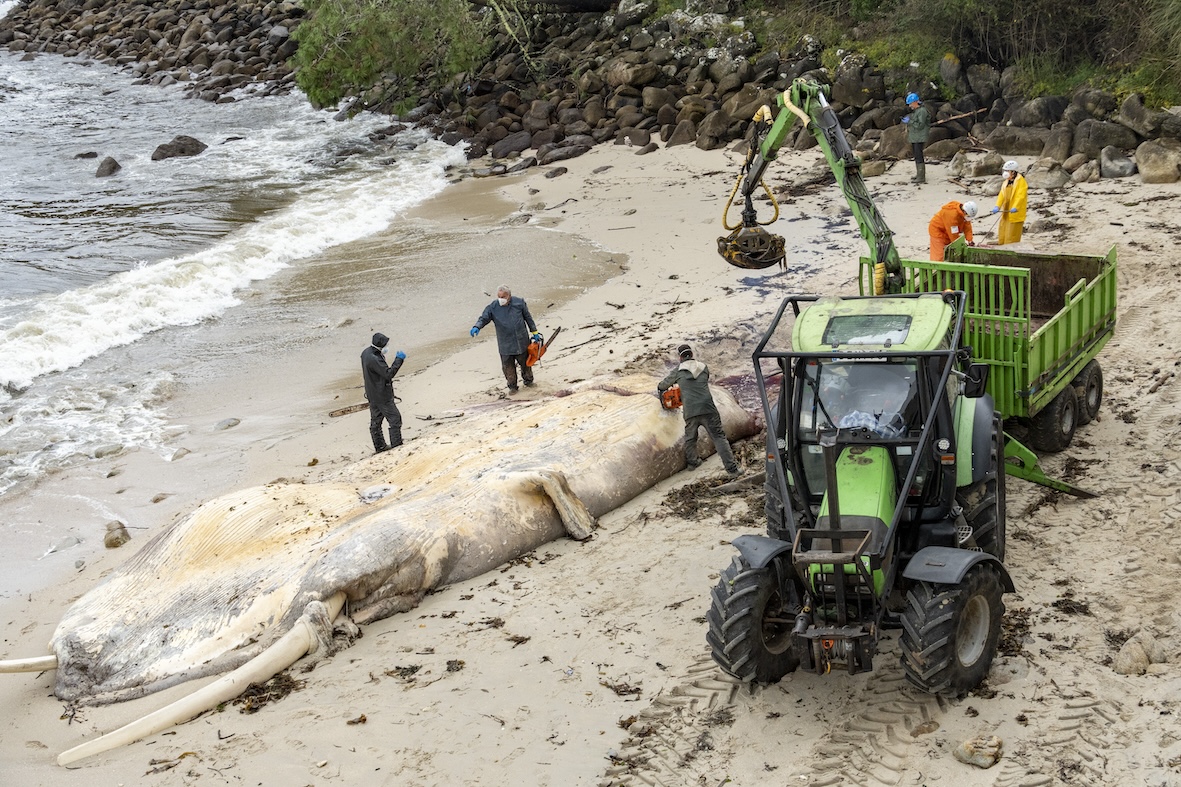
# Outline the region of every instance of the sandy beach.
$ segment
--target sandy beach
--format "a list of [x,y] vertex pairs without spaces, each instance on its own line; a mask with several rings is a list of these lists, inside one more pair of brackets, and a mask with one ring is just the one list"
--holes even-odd
[[[1025,241],[1031,248],[1099,254],[1116,244],[1120,255],[1120,325],[1103,354],[1105,401],[1099,418],[1080,432],[1070,450],[1043,460],[1049,474],[1071,472],[1100,497],[1080,501],[1014,480],[1008,486],[1008,566],[1018,590],[1007,597],[1006,640],[985,686],[959,701],[938,700],[905,687],[891,632],[871,675],[795,675],[753,692],[720,673],[708,656],[704,618],[710,590],[734,553],[728,540],[763,529],[761,487],[722,494],[712,490],[726,479],[718,458],[672,477],[602,518],[591,541],[560,539],[494,571],[429,595],[417,609],[365,626],[361,640],[306,672],[291,670],[303,687],[249,715],[232,706],[65,770],[54,763],[56,755],[193,691],[190,683],[134,701],[64,713],[50,674],[0,676],[0,782],[6,785],[180,784],[567,785],[873,784],[1010,785],[1181,785],[1180,550],[1176,538],[1181,509],[1181,407],[1176,378],[1181,331],[1172,312],[1181,286],[1176,249],[1181,185],[1144,185],[1135,177],[1031,194]],[[21,494],[0,499],[0,515],[29,528],[65,517],[77,522],[79,541],[50,554],[9,556],[15,571],[0,596],[0,659],[41,655],[66,607],[177,517],[219,494],[281,478],[313,481],[371,455],[365,413],[329,418],[329,411],[362,401],[357,357],[375,329],[409,356],[395,383],[410,442],[434,429],[463,430],[460,413],[506,395],[490,330],[471,340],[466,331],[502,282],[526,299],[544,332],[563,331],[522,398],[543,398],[587,377],[614,372],[666,372],[676,345],[688,340],[718,376],[743,371],[773,309],[789,292],[854,293],[862,240],[835,185],[791,188],[775,231],[787,237],[787,270],[741,271],[715,254],[722,209],[740,165],[739,154],[682,146],[639,156],[628,146],[602,144],[549,179],[547,167],[504,178],[464,179],[412,214],[422,261],[453,260],[453,275],[392,290],[382,286],[383,238],[355,243],[251,297],[290,297],[297,320],[273,330],[278,352],[263,352],[229,379],[195,376],[167,402],[184,454],[167,461],[149,452],[128,452],[62,472]],[[926,258],[928,218],[947,200],[970,198],[988,207],[985,181],[948,181],[946,166],[930,166],[926,187],[911,186],[912,164],[903,161],[869,184],[904,257]],[[1169,656],[1142,676],[1123,676],[1111,669],[1120,644],[1138,630],[1155,636]],[[1005,752],[996,767],[980,771],[951,756],[962,740],[999,735]],[[824,163],[817,151],[785,154],[768,173],[772,188],[793,184]],[[101,546],[106,521],[125,520],[134,540],[115,551]],[[300,310],[298,293],[339,287],[337,305]],[[735,446],[747,473],[761,471],[763,448],[757,437]],[[977,222],[978,241],[988,242],[986,219]]]

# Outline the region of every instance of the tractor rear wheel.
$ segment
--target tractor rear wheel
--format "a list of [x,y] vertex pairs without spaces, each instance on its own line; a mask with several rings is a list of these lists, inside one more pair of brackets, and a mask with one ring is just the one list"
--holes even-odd
[[957,697],[976,687],[987,675],[997,648],[1004,609],[1002,598],[1003,588],[997,572],[987,564],[976,564],[958,585],[941,585],[919,581],[908,593],[902,618],[903,632],[900,640],[902,667],[907,678],[912,684],[929,693]]
[[1097,360],[1091,360],[1073,380],[1071,386],[1075,389],[1078,400],[1078,422],[1080,426],[1090,423],[1098,414],[1101,404],[1103,389],[1103,380],[1101,368]]
[[776,559],[764,568],[752,568],[740,554],[722,574],[712,593],[712,603],[707,615],[708,627],[707,640],[714,659],[724,671],[740,680],[761,683],[774,683],[798,667],[799,660],[794,649],[792,632],[799,606],[795,590],[782,560]]
[[957,490],[957,502],[963,510],[966,522],[971,528],[975,544],[983,551],[993,555],[1003,562],[1005,554],[1006,536],[1006,511],[1004,459],[1004,440],[1000,413],[994,413],[992,438],[990,448],[988,469],[984,479],[974,486]]
[[1064,389],[1042,410],[1033,417],[1029,435],[1032,446],[1037,449],[1049,452],[1060,452],[1070,445],[1079,421],[1079,401],[1073,387],[1069,386]]

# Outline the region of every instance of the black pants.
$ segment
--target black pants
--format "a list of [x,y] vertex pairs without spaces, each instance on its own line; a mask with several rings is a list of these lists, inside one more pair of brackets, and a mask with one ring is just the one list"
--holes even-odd
[[[375,451],[381,452],[401,445],[403,441],[401,433],[402,423],[402,417],[395,403],[391,399],[383,402],[371,402],[369,407],[371,416],[370,431]],[[383,419],[387,421],[389,426],[389,445],[386,444],[382,431],[382,423]]]
[[527,352],[515,355],[501,355],[502,369],[509,389],[514,390],[518,388],[517,366],[519,366],[521,373],[521,378],[527,386],[534,382],[533,371],[527,364]]

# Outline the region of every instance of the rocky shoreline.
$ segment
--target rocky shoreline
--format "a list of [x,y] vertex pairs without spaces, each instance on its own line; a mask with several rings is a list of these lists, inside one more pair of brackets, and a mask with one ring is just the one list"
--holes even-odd
[[[1015,86],[1016,69],[964,64],[949,54],[939,66],[943,89],[910,73],[884,73],[859,54],[848,54],[832,72],[821,65],[822,43],[807,35],[789,48],[759,54],[757,42],[727,2],[695,2],[686,10],[654,18],[651,3],[622,0],[613,13],[551,14],[534,17],[525,55],[515,37],[497,32],[488,62],[476,72],[458,76],[441,88],[423,88],[415,108],[395,119],[432,128],[445,142],[469,144],[469,159],[492,158],[488,175],[573,158],[602,143],[631,144],[644,154],[658,145],[693,144],[705,150],[723,147],[746,136],[754,112],[803,75],[829,85],[832,103],[869,177],[885,171],[891,161],[908,158],[902,97],[888,86],[904,83],[922,96],[937,117],[925,155],[932,161],[950,161],[953,176],[984,177],[998,173],[1005,156],[1035,157],[1026,174],[1032,188],[1060,188],[1070,183],[1138,175],[1146,184],[1181,181],[1181,115],[1146,107],[1138,94],[1119,101],[1112,93],[1084,87],[1070,96],[1022,97]],[[93,58],[132,69],[146,84],[185,84],[191,95],[210,101],[232,101],[232,92],[255,84],[262,93],[290,90],[295,82],[288,61],[297,46],[290,36],[304,12],[292,2],[217,4],[211,0],[174,0],[149,6],[120,0],[30,0],[0,20],[0,44],[13,51]],[[378,84],[344,110],[388,112],[407,96],[391,94],[392,84]],[[816,145],[810,134],[797,132],[787,145],[800,150]],[[971,151],[992,151],[996,155],[968,156]],[[940,90],[956,94],[947,101]]]

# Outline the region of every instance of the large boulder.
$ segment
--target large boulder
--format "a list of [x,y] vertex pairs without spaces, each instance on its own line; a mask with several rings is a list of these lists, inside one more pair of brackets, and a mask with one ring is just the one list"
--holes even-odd
[[679,121],[666,141],[666,148],[684,144],[695,143],[697,135],[696,125],[694,121],[688,118]]
[[870,66],[867,58],[863,54],[855,53],[846,56],[837,67],[831,90],[832,101],[856,107],[863,107],[871,101],[884,101],[886,98],[884,78],[880,72]]
[[948,167],[948,174],[954,177],[960,177],[979,178],[1000,175],[1005,158],[994,152],[990,152],[981,157],[974,157],[961,149],[952,159]]
[[101,161],[96,171],[96,177],[99,178],[112,176],[121,169],[121,165],[112,157],[107,156]]
[[1000,93],[1000,73],[993,66],[981,64],[969,66],[966,70],[966,77],[973,93],[977,94],[984,105],[990,105]]
[[1016,155],[1039,156],[1044,148],[1049,135],[1049,130],[1042,128],[1029,128],[1014,126],[998,126],[984,139],[984,144],[990,147],[1003,155]]
[[1119,105],[1114,95],[1106,91],[1085,87],[1076,90],[1071,99],[1071,104],[1083,112],[1088,117],[1100,120],[1107,119]]
[[1061,118],[1063,112],[1070,103],[1065,96],[1041,96],[1028,101],[1016,104],[1009,111],[1009,121],[1013,126],[1049,128]]
[[1154,110],[1145,106],[1143,102],[1143,96],[1139,94],[1131,94],[1122,103],[1119,111],[1114,120],[1119,123],[1126,126],[1143,138],[1153,138],[1159,136],[1163,122],[1170,114],[1162,110]]
[[491,156],[495,159],[505,158],[515,153],[519,153],[529,149],[532,145],[532,133],[526,129],[510,134],[494,144],[491,150]]
[[602,73],[604,80],[608,86],[613,88],[625,85],[636,87],[644,87],[654,82],[662,75],[659,66],[650,62],[630,63],[623,59],[616,59],[604,66]]
[[1110,146],[1128,150],[1136,148],[1139,141],[1135,133],[1129,128],[1121,124],[1090,119],[1084,121],[1077,126],[1074,133],[1073,152],[1086,154],[1088,158],[1097,159],[1102,149]]
[[207,149],[208,145],[190,136],[184,135],[178,135],[171,142],[160,145],[156,148],[151,157],[152,161],[157,161],[174,157],[188,157],[198,155]]
[[745,120],[751,120],[758,109],[764,105],[774,105],[776,92],[774,89],[761,89],[757,83],[748,83],[722,103],[721,109],[730,117]]
[[1088,160],[1071,173],[1071,181],[1074,183],[1082,183],[1097,182],[1100,178],[1100,173],[1099,162],[1094,160]]
[[530,104],[529,108],[521,119],[521,126],[528,132],[535,133],[548,128],[553,121],[556,108],[553,102],[542,100],[535,100]]
[[1069,122],[1060,121],[1052,126],[1041,153],[1041,157],[1049,158],[1062,163],[1071,156],[1074,128]]
[[555,162],[572,158],[583,155],[591,149],[590,146],[567,146],[565,145],[550,151],[543,156],[539,157],[538,164],[544,166]]
[[1111,146],[1102,149],[1099,160],[1101,176],[1105,178],[1119,178],[1128,177],[1136,173],[1136,163],[1123,153],[1121,149]]
[[1062,163],[1064,169],[1071,173],[1073,173],[1085,164],[1090,160],[1086,155],[1081,153],[1079,154],[1074,154],[1069,157]]
[[645,86],[642,91],[642,105],[645,112],[649,114],[654,114],[662,107],[672,103],[673,99],[672,95],[667,89],[651,86]]
[[962,63],[958,57],[948,52],[941,60],[939,66],[939,71],[942,82],[953,89],[958,94],[965,94],[972,91],[969,82],[965,77]]
[[1135,158],[1142,181],[1146,183],[1172,183],[1181,180],[1181,141],[1173,139],[1147,140],[1136,149]]
[[966,146],[970,144],[966,139],[946,139],[933,143],[929,143],[924,150],[924,159],[928,161],[948,161],[961,152]]
[[1028,187],[1032,189],[1051,190],[1063,188],[1066,184],[1071,182],[1071,175],[1057,162],[1050,159],[1039,159],[1033,163],[1025,173]]
[[696,146],[703,150],[710,150],[722,147],[728,142],[728,134],[731,118],[720,110],[711,113],[702,120],[697,129]]
[[678,108],[677,123],[689,120],[696,124],[700,123],[706,116],[717,109],[716,103],[698,95],[686,95],[674,105]]

